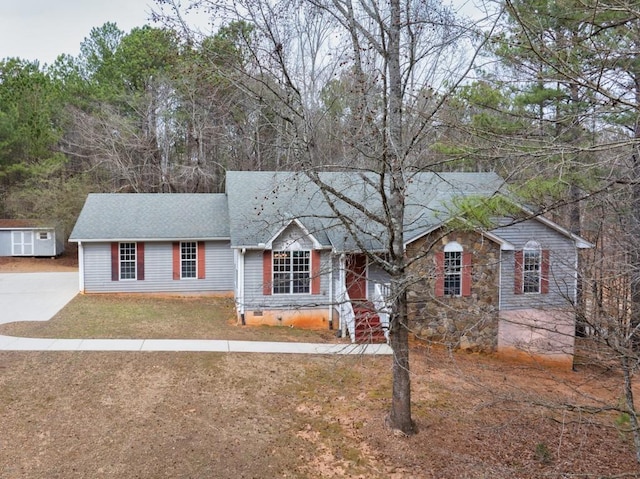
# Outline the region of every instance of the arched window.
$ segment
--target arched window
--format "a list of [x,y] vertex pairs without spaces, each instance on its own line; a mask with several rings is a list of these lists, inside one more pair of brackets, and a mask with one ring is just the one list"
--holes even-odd
[[460,296],[465,297],[471,295],[472,281],[472,267],[473,253],[463,250],[462,246],[457,242],[451,241],[444,246],[443,250],[435,253],[434,257],[436,270],[435,285],[435,297],[452,296]]
[[444,296],[461,296],[462,292],[462,265],[463,247],[458,243],[453,241],[446,244],[444,248]]
[[523,293],[541,293],[541,277],[542,255],[542,250],[539,244],[535,241],[528,241],[523,248],[522,282],[523,286]]
[[514,293],[517,294],[529,293],[534,294],[545,294],[549,293],[550,253],[549,249],[542,249],[541,245],[537,242],[532,240],[527,242],[522,250],[515,251],[515,267],[514,274],[515,286]]

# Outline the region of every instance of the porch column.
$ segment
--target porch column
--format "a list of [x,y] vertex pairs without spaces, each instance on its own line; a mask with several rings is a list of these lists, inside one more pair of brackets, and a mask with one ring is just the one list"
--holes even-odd
[[[339,259],[339,294],[338,301],[345,301],[344,291],[346,290],[346,254],[342,253]],[[341,313],[339,320],[340,319],[341,338],[346,338],[347,334],[347,325],[343,318]],[[339,309],[342,311],[342,308]]]
[[85,289],[84,262],[84,250],[83,245],[80,240],[78,243],[78,253],[77,251],[78,256],[79,276],[78,274],[79,280],[79,289],[80,293],[84,293]]
[[244,249],[236,250],[237,254],[237,296],[236,300],[239,314],[242,316],[245,312],[244,296],[245,294],[245,271],[244,273],[245,265],[245,254],[246,250]]

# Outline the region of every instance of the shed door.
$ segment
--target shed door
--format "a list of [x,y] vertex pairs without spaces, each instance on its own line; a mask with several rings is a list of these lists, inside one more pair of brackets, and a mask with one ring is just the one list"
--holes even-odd
[[12,256],[33,256],[34,252],[34,248],[33,231],[12,231]]

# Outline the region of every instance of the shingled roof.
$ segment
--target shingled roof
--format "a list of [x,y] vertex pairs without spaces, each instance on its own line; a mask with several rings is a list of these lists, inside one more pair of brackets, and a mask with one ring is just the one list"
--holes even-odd
[[31,219],[0,219],[0,229],[50,229],[55,227],[51,223],[43,220]]
[[[374,218],[383,215],[382,201],[378,189],[379,178],[374,175],[348,172],[322,172],[318,179],[334,190],[322,189],[303,172],[227,172],[227,194],[90,194],[70,236],[69,241],[156,241],[179,240],[230,240],[232,248],[262,249],[294,220],[322,246],[340,252],[358,251],[362,248],[371,251],[384,251],[388,232],[386,226]],[[509,194],[504,180],[494,173],[417,173],[408,178],[405,204],[404,235],[405,244],[442,225],[457,215],[457,200],[471,196],[489,197],[496,194]],[[537,219],[578,242],[579,247],[593,246],[544,217]],[[35,220],[9,220],[5,225],[38,227],[41,223]],[[336,215],[330,204],[344,217]]]
[[[380,194],[376,189],[379,181],[377,175],[346,172],[322,172],[318,179],[337,191],[338,195],[325,192],[304,173],[288,172],[227,172],[227,190],[229,205],[231,247],[257,247],[271,240],[275,234],[294,219],[298,219],[322,245],[341,251],[354,251],[359,249],[350,231],[357,234],[362,246],[368,250],[383,250],[387,232],[384,225],[373,220],[356,205],[363,205],[371,215],[381,215],[383,210]],[[504,180],[494,173],[417,173],[408,181],[404,225],[405,241],[411,241],[430,229],[450,219],[455,213],[455,199],[471,195],[490,196],[505,188]],[[346,225],[332,211],[329,202],[334,202],[337,209],[350,224]]]
[[229,239],[229,221],[226,194],[132,194],[90,194],[87,199],[80,215],[70,236],[70,241],[108,241],[112,240],[127,241],[143,240],[148,241],[158,240],[203,239]]

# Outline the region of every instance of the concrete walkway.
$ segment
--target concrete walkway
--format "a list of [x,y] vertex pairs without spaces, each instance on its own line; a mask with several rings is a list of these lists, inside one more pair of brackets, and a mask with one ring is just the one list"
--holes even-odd
[[67,339],[25,338],[0,335],[0,350],[5,351],[128,351],[151,352],[220,352],[253,353],[304,354],[339,355],[387,355],[392,354],[391,348],[385,344],[334,344],[312,343],[206,340],[158,339]]

